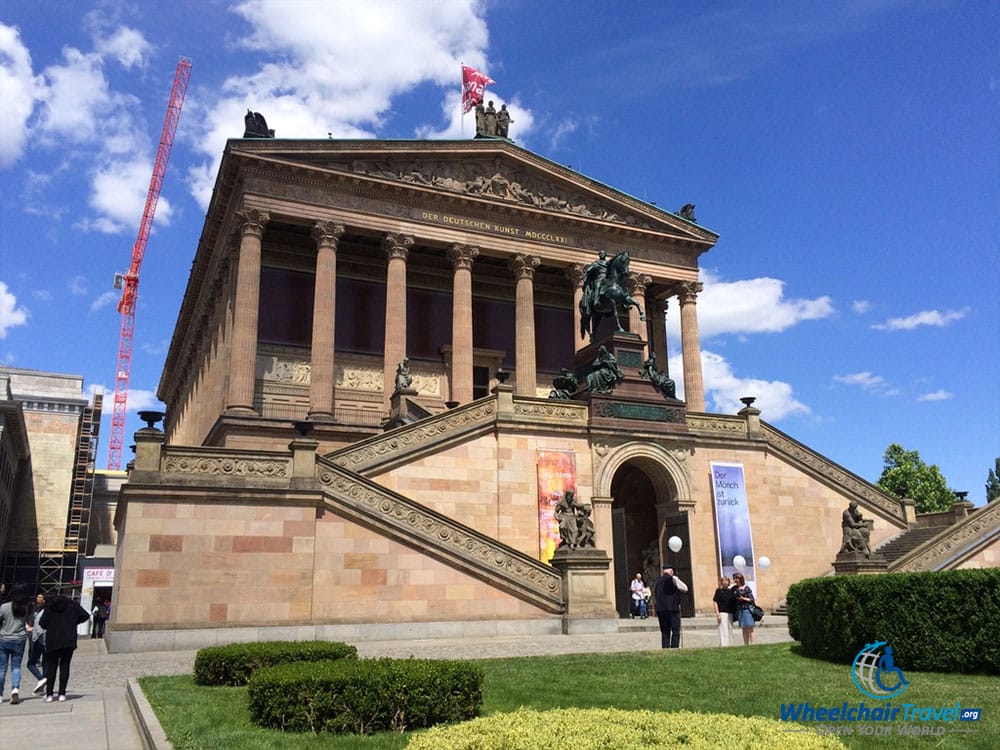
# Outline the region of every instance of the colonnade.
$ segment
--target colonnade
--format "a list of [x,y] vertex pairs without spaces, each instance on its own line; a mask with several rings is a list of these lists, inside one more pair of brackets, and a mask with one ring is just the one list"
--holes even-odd
[[[248,209],[237,213],[240,224],[239,256],[237,261],[230,372],[226,401],[227,415],[256,414],[253,405],[263,233],[270,217],[266,211]],[[311,235],[317,246],[313,316],[309,419],[320,421],[334,419],[336,261],[338,245],[346,227],[336,222],[322,221],[314,224]],[[455,243],[446,252],[453,268],[450,400],[461,404],[472,400],[474,363],[472,269],[481,249],[471,244]],[[406,356],[406,299],[408,254],[416,239],[406,234],[386,233],[380,245],[387,258],[384,358],[384,402],[387,408],[395,385],[394,372],[398,363]],[[515,280],[515,393],[534,397],[537,384],[534,311],[534,273],[541,263],[540,257],[518,252],[510,257],[508,265]],[[702,284],[682,281],[673,288],[679,298],[685,394],[690,411],[705,411],[695,300]],[[659,297],[648,301],[655,324],[652,328],[652,344],[660,370],[665,369],[666,336],[663,324],[667,298]],[[582,296],[583,264],[574,264],[566,269],[566,277],[573,287],[574,351],[589,344],[580,331],[579,303]],[[650,276],[633,273],[630,277],[630,293],[645,305]],[[629,309],[630,331],[642,332],[638,310]]]

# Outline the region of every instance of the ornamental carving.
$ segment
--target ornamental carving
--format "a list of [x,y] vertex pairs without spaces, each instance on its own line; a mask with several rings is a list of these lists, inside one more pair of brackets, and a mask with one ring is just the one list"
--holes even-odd
[[291,459],[269,459],[230,457],[222,456],[209,457],[198,455],[173,455],[167,454],[162,461],[162,472],[172,474],[190,474],[229,477],[288,478],[291,473]]
[[915,549],[892,566],[892,572],[913,572],[938,570],[951,559],[958,555],[964,555],[979,543],[986,540],[990,534],[1000,527],[1000,502],[991,502],[976,511],[958,524],[942,530],[942,534]]
[[493,575],[513,583],[517,589],[525,589],[547,600],[550,605],[561,605],[562,577],[557,571],[413,501],[384,489],[343,474],[333,465],[319,470],[319,481],[337,501],[346,507],[377,519],[380,524],[394,528],[408,539],[418,538],[428,547],[443,551],[446,559],[463,560],[478,569],[484,569]]
[[534,208],[577,215],[609,222],[650,229],[649,221],[629,215],[623,215],[614,207],[576,190],[568,190],[552,183],[545,182],[527,170],[514,168],[495,160],[493,165],[484,165],[481,160],[427,163],[420,161],[397,164],[363,161],[354,162],[351,166],[353,171],[380,178],[396,180],[419,186],[436,188],[455,193],[520,204]]
[[586,405],[555,404],[548,400],[542,403],[515,400],[513,405],[515,417],[530,418],[537,418],[570,422],[586,425],[588,412]]
[[380,465],[391,460],[398,460],[411,452],[423,450],[429,446],[478,427],[492,423],[495,418],[496,406],[494,400],[474,406],[445,412],[396,431],[387,436],[376,436],[352,445],[329,456],[329,460],[336,465],[361,473],[376,465]]
[[373,367],[349,366],[336,366],[335,383],[336,387],[360,391],[382,392],[384,385],[384,371]]
[[257,378],[264,380],[288,384],[308,386],[311,379],[311,363],[305,359],[296,359],[286,358],[274,355],[257,355]]
[[710,417],[688,414],[686,420],[688,426],[692,429],[700,431],[708,431],[744,435],[746,434],[746,422],[744,418],[740,417],[734,417],[716,416]]

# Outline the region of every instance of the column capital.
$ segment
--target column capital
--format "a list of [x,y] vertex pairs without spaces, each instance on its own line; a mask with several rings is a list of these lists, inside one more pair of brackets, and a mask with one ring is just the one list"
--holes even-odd
[[565,276],[570,283],[575,288],[581,288],[584,280],[585,266],[584,264],[573,264],[565,268]]
[[315,223],[312,230],[311,235],[319,247],[328,247],[337,248],[340,237],[344,234],[345,230],[344,225],[330,221],[321,221]]
[[525,279],[533,279],[535,270],[540,264],[540,257],[519,253],[510,257],[508,261],[508,266],[513,272],[516,280]]
[[386,252],[388,260],[399,259],[407,261],[409,250],[415,242],[414,236],[400,233],[386,233],[381,242],[381,248]]
[[239,224],[239,228],[243,236],[254,236],[258,238],[262,237],[264,229],[270,218],[267,212],[252,208],[235,212]]
[[465,244],[455,243],[448,249],[447,256],[452,263],[455,270],[471,270],[472,262],[478,257],[480,250],[476,247]]
[[648,285],[652,283],[652,278],[648,275],[635,272],[628,273],[627,281],[630,295],[643,296]]
[[682,304],[695,302],[697,296],[703,289],[703,283],[699,282],[679,282],[675,288],[679,299]]

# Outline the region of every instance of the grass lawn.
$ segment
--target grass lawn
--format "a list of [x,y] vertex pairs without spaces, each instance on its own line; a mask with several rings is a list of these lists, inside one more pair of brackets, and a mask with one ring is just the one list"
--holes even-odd
[[[781,703],[810,703],[814,706],[855,706],[862,700],[869,709],[885,702],[863,697],[853,684],[849,667],[800,657],[794,643],[741,648],[497,659],[479,661],[485,673],[483,715],[513,710],[523,705],[541,710],[558,707],[606,707],[668,711],[681,709],[779,719]],[[405,747],[408,735],[388,733],[371,736],[295,735],[257,728],[250,723],[245,688],[203,687],[195,685],[191,677],[144,677],[139,682],[176,750],[251,750],[278,748],[296,750],[358,748],[377,750]],[[899,708],[905,703],[938,708],[956,705],[982,709],[979,722],[926,722],[931,726],[945,726],[946,733],[938,737],[899,736],[894,732],[902,722],[886,722],[894,730],[890,736],[843,736],[842,740],[847,747],[889,749],[919,746],[945,748],[1000,748],[1000,682],[997,677],[907,672],[911,687],[890,703]],[[959,728],[978,730],[959,734]]]

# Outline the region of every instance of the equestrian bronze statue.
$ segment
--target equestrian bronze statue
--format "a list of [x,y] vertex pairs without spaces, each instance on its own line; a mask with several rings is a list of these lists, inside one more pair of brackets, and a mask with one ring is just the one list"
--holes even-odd
[[618,332],[625,332],[618,315],[632,306],[639,310],[641,320],[646,321],[640,304],[627,293],[627,286],[630,258],[627,252],[619,252],[608,261],[606,251],[601,250],[597,261],[590,263],[584,271],[583,294],[579,305],[581,316],[581,336],[589,335],[591,342],[602,317],[612,317]]

